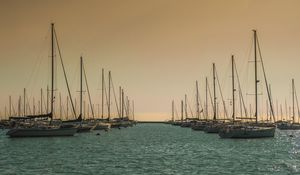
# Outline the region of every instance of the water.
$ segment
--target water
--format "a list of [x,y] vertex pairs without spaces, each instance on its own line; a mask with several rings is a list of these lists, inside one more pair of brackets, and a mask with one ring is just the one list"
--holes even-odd
[[[220,139],[216,134],[207,134],[197,131],[192,131],[191,129],[162,124],[140,124],[134,127],[120,130],[114,129],[109,132],[101,132],[100,136],[96,136],[96,132],[79,134],[73,137],[53,138],[23,138],[13,139],[5,137],[5,131],[1,131],[0,136],[0,174],[102,174],[112,174],[123,175],[147,174],[151,175],[162,174],[253,174],[300,174],[300,131],[276,131],[276,138],[266,139],[256,139],[242,140]],[[289,137],[289,135],[294,135],[294,137]]]

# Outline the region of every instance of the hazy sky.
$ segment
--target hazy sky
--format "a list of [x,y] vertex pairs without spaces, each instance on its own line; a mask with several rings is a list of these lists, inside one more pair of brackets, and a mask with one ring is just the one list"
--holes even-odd
[[[291,94],[291,78],[295,78],[296,87],[300,90],[300,76],[299,72],[300,58],[300,10],[300,1],[296,0],[147,0],[19,0],[0,0],[0,55],[1,65],[0,74],[1,84],[0,88],[1,110],[3,115],[4,105],[8,105],[8,95],[12,95],[14,104],[25,86],[28,90],[28,94],[38,98],[39,88],[45,88],[49,79],[50,22],[55,23],[61,49],[74,96],[78,96],[79,56],[83,56],[94,103],[99,103],[100,95],[100,69],[111,70],[116,91],[119,85],[123,86],[127,95],[135,101],[135,110],[137,119],[146,120],[163,120],[170,118],[171,106],[171,100],[174,98],[179,109],[179,100],[187,93],[192,106],[195,90],[195,80],[199,80],[201,95],[203,101],[205,75],[211,77],[211,67],[212,61],[216,63],[221,84],[225,87],[224,94],[226,102],[232,95],[225,90],[230,90],[230,55],[235,54],[237,64],[246,93],[253,93],[253,84],[247,82],[248,70],[252,68],[249,64],[252,35],[252,30],[257,28],[268,78],[272,86],[273,98],[284,104],[285,97],[290,104]],[[66,97],[65,85],[58,80],[57,89]],[[62,77],[60,64],[57,68],[57,76]]]

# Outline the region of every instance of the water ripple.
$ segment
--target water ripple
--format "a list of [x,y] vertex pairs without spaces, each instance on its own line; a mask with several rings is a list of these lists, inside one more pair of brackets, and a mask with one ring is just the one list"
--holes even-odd
[[300,174],[300,131],[276,131],[276,137],[269,139],[259,139],[239,140],[221,139],[216,135],[193,131],[188,128],[182,128],[168,125],[158,124],[140,124],[135,127],[119,130],[113,130],[109,132],[104,132],[98,137],[95,132],[79,134],[73,137],[55,138],[33,138],[15,139],[7,138],[4,131],[0,131],[0,174],[73,174],[122,174],[127,175],[149,174],[154,175],[164,174],[168,175],[175,174],[181,175],[192,174],[253,174],[257,175],[262,174]]

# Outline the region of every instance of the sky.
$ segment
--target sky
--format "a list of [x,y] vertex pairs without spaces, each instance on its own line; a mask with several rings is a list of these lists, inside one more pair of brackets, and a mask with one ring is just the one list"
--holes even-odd
[[[0,92],[0,112],[4,116],[4,107],[8,105],[8,95],[12,96],[14,108],[17,108],[17,100],[26,87],[30,104],[34,96],[36,104],[39,98],[40,88],[45,89],[50,80],[50,23],[54,22],[73,97],[78,97],[79,83],[79,57],[83,57],[93,103],[97,106],[101,99],[101,68],[105,69],[107,79],[107,71],[111,70],[116,93],[119,85],[124,88],[126,96],[135,101],[135,119],[140,120],[166,120],[171,118],[171,100],[175,100],[177,110],[181,111],[178,105],[187,93],[190,106],[194,111],[195,81],[199,81],[200,99],[204,101],[205,87],[205,77],[208,77],[211,85],[212,63],[216,65],[225,100],[229,109],[231,96],[230,57],[234,53],[242,85],[245,94],[252,94],[254,85],[249,78],[253,67],[251,50],[253,29],[257,29],[268,80],[271,85],[273,99],[279,104],[284,105],[285,99],[290,107],[291,101],[291,78],[295,79],[296,90],[300,88],[300,76],[298,67],[300,63],[300,21],[300,1],[294,0],[121,0],[0,0],[0,77],[1,81]],[[64,100],[67,95],[60,64],[57,64],[56,106],[58,103],[58,95],[60,91]],[[264,108],[265,98],[259,105]],[[252,97],[246,97],[250,102]],[[87,101],[87,92],[84,97]]]

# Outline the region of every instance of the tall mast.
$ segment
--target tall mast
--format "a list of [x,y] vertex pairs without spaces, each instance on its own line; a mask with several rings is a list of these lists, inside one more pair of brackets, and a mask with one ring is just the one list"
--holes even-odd
[[283,113],[282,104],[280,104],[280,109],[281,121],[283,121]]
[[110,120],[110,98],[111,84],[111,71],[109,71],[109,85],[108,92],[109,90],[108,95],[108,120]]
[[69,104],[69,97],[67,95],[66,102],[66,120],[68,120]]
[[12,107],[11,100],[11,96],[9,96],[9,115],[11,118],[12,114]]
[[285,117],[287,121],[288,117],[287,119],[288,115],[288,111],[287,102],[285,98],[285,116],[287,117]]
[[208,80],[206,76],[206,84],[205,82],[206,86],[206,90],[205,101],[206,115],[206,121],[208,118]]
[[24,103],[23,101],[24,105],[23,103],[24,107],[23,106],[24,114],[25,117],[26,113],[26,88],[24,88],[23,97],[23,99]]
[[21,96],[19,96],[18,105],[18,116],[21,116]]
[[41,93],[40,106],[40,114],[44,113],[43,112],[43,106],[42,108],[43,104],[43,101],[42,103],[43,99],[43,89],[41,87]]
[[214,112],[213,119],[216,120],[216,114],[217,110],[216,101],[216,91],[215,84],[216,78],[215,67],[215,63],[213,63],[213,89],[214,103]]
[[183,100],[181,100],[181,121],[183,121]]
[[121,104],[122,108],[121,113],[121,117],[123,120],[124,116],[124,107],[125,109],[124,104],[124,89],[122,89],[121,97],[121,101],[122,105]]
[[[46,104],[47,102],[46,107],[46,112],[49,113],[49,88],[47,84],[47,97]],[[24,90],[25,90],[25,89],[24,88]],[[25,101],[24,100],[24,102],[25,102]],[[25,112],[24,111],[24,113],[25,113]]]
[[127,95],[126,98],[127,110],[126,117],[129,118],[130,106],[129,100]]
[[232,55],[232,100],[233,104],[232,102],[233,111],[232,116],[234,122],[235,120],[235,86],[234,79],[235,81],[234,76],[235,76],[234,73],[234,55]]
[[294,106],[295,102],[294,104],[295,98],[295,94],[294,83],[294,79],[292,79],[292,120],[294,124],[295,120],[295,113]]
[[187,95],[185,93],[185,101],[184,106],[185,114],[185,118],[188,118],[187,109]]
[[174,121],[174,100],[172,100],[172,121]]
[[62,104],[61,93],[59,93],[59,98],[60,112],[60,118],[62,118]]
[[54,104],[54,23],[51,23],[51,102],[50,100],[51,106],[51,121],[53,117],[54,107],[53,102]]
[[200,115],[199,102],[199,92],[198,85],[198,81],[196,81],[196,100],[197,114],[197,118],[200,119]]
[[258,83],[259,81],[257,75],[257,42],[256,44],[257,40],[257,37],[256,30],[253,30],[254,34],[254,57],[255,73],[255,114],[256,124],[258,121]]
[[83,92],[83,59],[81,55],[80,60],[80,115],[82,118],[82,104],[83,100],[82,96]]
[[102,67],[102,107],[101,105],[102,111],[101,110],[102,114],[101,112],[101,117],[103,120],[104,110],[104,70]]
[[135,120],[134,115],[134,100],[132,100],[132,112],[133,122]]
[[119,87],[119,104],[120,112],[120,116],[118,117],[122,118],[122,89],[120,85]]

